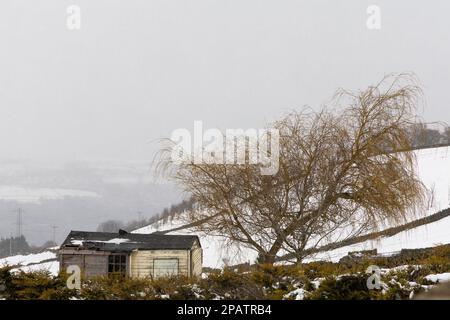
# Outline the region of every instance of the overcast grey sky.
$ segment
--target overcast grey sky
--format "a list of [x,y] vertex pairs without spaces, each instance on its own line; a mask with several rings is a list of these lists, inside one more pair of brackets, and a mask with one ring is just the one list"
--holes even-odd
[[[370,1],[230,0],[42,0],[38,1],[2,0],[0,6],[0,158],[57,159],[63,160],[84,159],[149,160],[156,147],[152,140],[169,135],[176,128],[192,128],[194,120],[204,120],[205,127],[232,128],[258,128],[292,108],[308,105],[315,107],[327,101],[338,87],[358,89],[378,81],[387,73],[409,71],[415,72],[423,84],[427,102],[425,119],[450,121],[450,18],[450,4],[449,0],[417,1],[406,0]],[[81,30],[69,31],[66,26],[66,7],[76,3],[81,9]],[[381,7],[381,30],[368,30],[366,9],[371,3]]]

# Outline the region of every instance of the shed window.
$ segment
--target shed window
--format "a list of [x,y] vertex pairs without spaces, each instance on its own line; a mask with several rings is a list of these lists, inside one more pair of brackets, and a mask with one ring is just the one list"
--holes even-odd
[[126,273],[126,255],[109,255],[108,258],[108,273],[113,274],[120,274],[125,275]]
[[179,272],[178,273],[179,267],[179,263],[178,259],[155,259],[153,260],[154,266],[154,277],[169,276],[177,276]]

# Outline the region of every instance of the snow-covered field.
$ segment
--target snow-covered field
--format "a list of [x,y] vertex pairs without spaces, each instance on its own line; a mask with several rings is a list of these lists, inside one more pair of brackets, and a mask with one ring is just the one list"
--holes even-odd
[[[23,255],[18,255],[0,259],[0,267],[5,266],[12,266],[17,268],[12,269],[13,272],[21,270],[25,272],[38,271],[49,271],[52,275],[57,275],[59,271],[59,263],[56,259],[56,253],[53,251],[46,251],[39,253],[35,254]],[[52,250],[56,250],[58,248],[51,248]]]
[[37,264],[25,266],[17,267],[19,268],[12,269],[12,272],[22,271],[25,272],[46,271],[47,271],[51,274],[56,276],[59,272],[59,262],[57,261],[47,261],[49,262],[45,262]]
[[418,168],[417,166],[419,176],[425,185],[433,194],[428,212],[430,214],[450,207],[450,147],[441,147],[437,148],[427,149],[416,151],[417,156]]
[[47,260],[55,259],[57,255],[53,252],[49,251],[45,251],[45,252],[35,254],[23,255],[17,255],[1,259],[0,260],[0,266],[5,265],[19,265],[26,266],[28,265],[38,263]]
[[[421,248],[450,243],[450,216],[434,223],[399,233],[394,236],[361,243],[318,254],[310,260],[326,260],[337,261],[351,251],[363,250],[376,248],[379,253],[393,253],[405,248]],[[425,149],[416,151],[417,159],[418,173],[422,181],[431,194],[426,215],[432,214],[450,207],[450,147],[441,147],[439,148]],[[222,267],[225,263],[234,264],[254,261],[257,255],[254,250],[237,246],[223,245],[224,239],[217,236],[207,236],[199,234],[204,252],[204,266],[213,268]],[[138,233],[149,233],[177,228],[185,224],[182,218],[176,218],[165,223],[160,221],[148,226],[134,231]],[[188,234],[194,231],[185,229],[174,232],[172,234]]]
[[[377,249],[379,253],[384,254],[394,253],[402,249],[423,248],[450,243],[450,217],[448,217],[433,223],[402,232],[391,237],[386,237],[349,246],[316,255],[314,259],[337,261],[344,256],[350,251]],[[432,194],[426,215],[429,215],[450,207],[450,147],[442,147],[440,148],[426,149],[417,151],[418,173],[422,181],[426,187]]]

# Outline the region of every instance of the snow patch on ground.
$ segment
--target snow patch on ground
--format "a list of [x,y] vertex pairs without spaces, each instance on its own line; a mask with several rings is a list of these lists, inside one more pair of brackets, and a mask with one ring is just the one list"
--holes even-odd
[[22,271],[26,273],[39,271],[48,272],[52,275],[56,276],[59,272],[59,262],[57,261],[51,261],[47,262],[36,264],[25,266],[24,266],[10,270],[13,272],[18,272]]
[[440,274],[432,274],[425,277],[425,279],[434,283],[439,283],[446,282],[450,281],[450,273],[442,273]]
[[17,266],[15,265],[26,266],[32,264],[38,263],[44,261],[54,259],[56,259],[56,255],[54,252],[47,251],[40,253],[36,254],[22,255],[18,255],[0,259],[0,266]]
[[302,288],[297,288],[299,289],[296,289],[283,296],[283,299],[288,299],[295,298],[295,300],[303,300],[305,296],[306,291]]
[[423,267],[420,265],[402,265],[391,268],[380,268],[381,274],[386,274],[404,271],[406,271],[410,269],[412,269],[416,271],[420,270]]
[[56,259],[56,253],[51,251],[47,251],[35,254],[23,255],[18,255],[0,259],[0,266],[6,266],[17,267],[10,270],[13,272],[17,272],[22,271],[26,272],[41,271],[47,271],[53,275],[57,275],[59,271],[59,263]]

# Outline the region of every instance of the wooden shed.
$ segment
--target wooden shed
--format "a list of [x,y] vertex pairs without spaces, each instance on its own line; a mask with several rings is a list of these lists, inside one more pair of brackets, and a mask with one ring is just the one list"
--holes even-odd
[[61,246],[58,254],[61,271],[66,270],[69,265],[78,265],[86,277],[113,274],[119,274],[132,277],[154,277],[183,275],[191,277],[201,275],[202,269],[202,248],[198,237],[194,235],[133,234],[122,231],[117,233],[71,231]]

